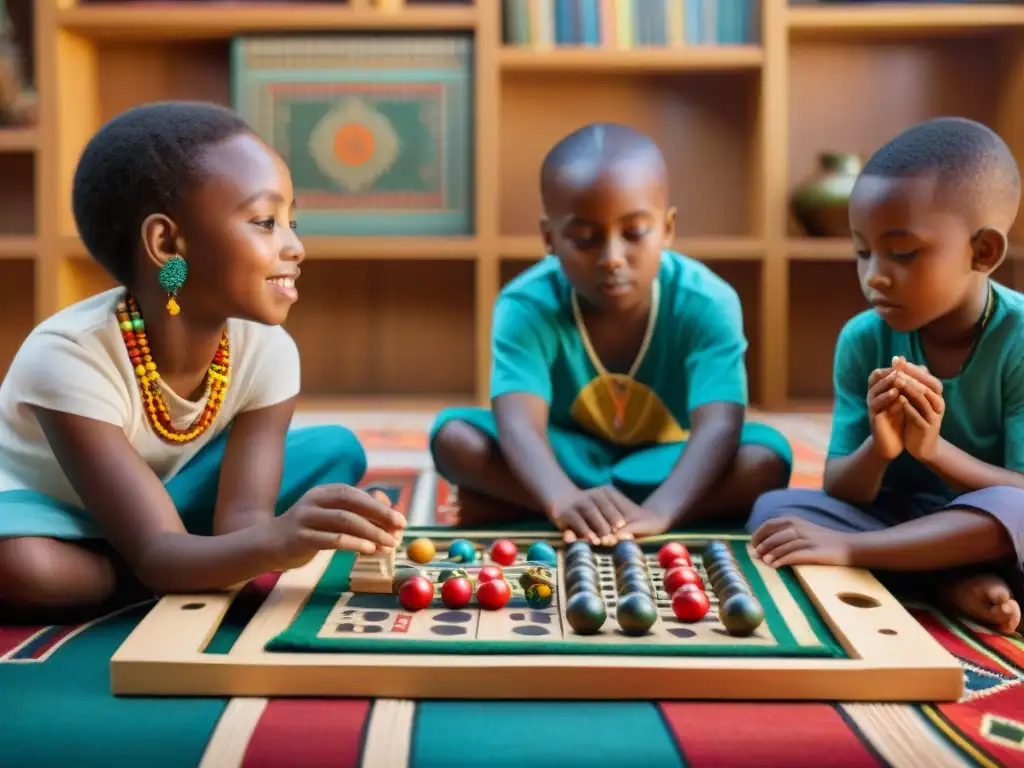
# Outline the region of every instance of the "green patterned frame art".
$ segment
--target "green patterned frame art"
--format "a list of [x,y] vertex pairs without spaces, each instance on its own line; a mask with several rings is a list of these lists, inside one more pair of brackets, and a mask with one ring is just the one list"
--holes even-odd
[[285,160],[291,169],[298,207],[297,221],[301,234],[340,236],[457,236],[474,234],[473,200],[473,43],[471,35],[440,36],[340,34],[309,36],[246,36],[232,39],[231,82],[233,107]]

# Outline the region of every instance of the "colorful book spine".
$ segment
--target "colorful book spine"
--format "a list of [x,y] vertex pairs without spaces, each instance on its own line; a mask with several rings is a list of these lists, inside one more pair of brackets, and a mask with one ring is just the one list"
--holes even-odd
[[504,43],[509,46],[542,49],[562,47],[590,47],[616,50],[713,45],[750,45],[759,43],[760,0],[502,0],[504,4]]

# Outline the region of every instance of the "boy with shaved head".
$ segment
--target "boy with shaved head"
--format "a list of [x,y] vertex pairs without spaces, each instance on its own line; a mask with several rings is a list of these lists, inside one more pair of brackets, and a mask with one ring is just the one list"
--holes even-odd
[[851,319],[839,334],[835,356],[833,430],[822,491],[792,489],[768,494],[757,502],[749,522],[758,555],[773,566],[809,563],[853,565],[891,573],[919,574],[958,610],[1007,633],[1018,629],[1021,619],[1020,601],[1024,593],[1024,296],[990,279],[1007,254],[1009,230],[1017,215],[1021,192],[1018,165],[1000,136],[978,122],[944,117],[910,128],[880,149],[865,166],[851,197],[850,216],[860,284],[872,308]]
[[431,451],[441,473],[457,487],[461,523],[477,525],[543,514],[570,539],[609,543],[623,537],[647,535],[709,519],[745,520],[753,501],[763,492],[787,485],[791,462],[790,446],[781,434],[767,426],[746,422],[747,383],[741,307],[735,291],[705,265],[671,250],[677,214],[670,204],[666,161],[656,144],[641,132],[618,124],[590,124],[563,138],[546,156],[539,176],[543,208],[541,230],[549,256],[510,282],[500,293],[493,315],[492,409],[458,408],[441,412],[431,435]]

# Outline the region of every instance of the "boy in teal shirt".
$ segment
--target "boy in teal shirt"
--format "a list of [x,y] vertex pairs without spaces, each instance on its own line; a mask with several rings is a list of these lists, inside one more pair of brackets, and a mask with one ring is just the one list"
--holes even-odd
[[675,212],[668,204],[667,166],[659,149],[649,138],[623,125],[589,125],[564,138],[549,153],[541,169],[542,229],[549,256],[505,286],[495,306],[493,332],[492,409],[454,408],[440,413],[431,438],[432,455],[441,473],[457,487],[460,522],[479,525],[543,512],[570,539],[578,537],[597,542],[651,534],[709,517],[738,516],[743,520],[759,493],[787,485],[791,461],[790,447],[782,435],[767,426],[745,422],[747,391],[741,305],[734,290],[703,264],[666,249],[673,241]]
[[955,608],[1002,631],[1016,631],[1021,619],[1019,602],[1024,593],[1021,565],[1024,532],[1024,295],[992,281],[990,275],[1003,261],[1021,196],[1018,166],[1002,140],[988,128],[968,120],[948,118],[926,122],[897,136],[867,163],[850,199],[850,217],[862,290],[873,308],[849,320],[836,341],[834,418],[823,491],[791,489],[767,494],[756,503],[749,524],[758,556],[774,566],[809,563],[840,564],[887,571],[926,574]]

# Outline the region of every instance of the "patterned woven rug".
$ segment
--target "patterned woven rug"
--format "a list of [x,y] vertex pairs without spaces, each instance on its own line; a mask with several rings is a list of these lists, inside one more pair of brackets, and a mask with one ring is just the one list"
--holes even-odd
[[[828,766],[1024,766],[1024,642],[1000,637],[925,607],[912,606],[916,616],[962,663],[968,691],[961,702],[945,705],[689,702],[447,702],[343,699],[115,700],[109,694],[108,664],[110,656],[147,608],[143,606],[84,626],[19,627],[0,627],[0,765],[165,766],[382,766],[626,766],[643,754],[645,766],[824,768]],[[411,519],[430,517],[450,491],[423,459],[423,432],[360,432],[371,456],[371,471],[365,483],[384,488]],[[797,484],[812,486],[821,481],[822,440],[793,437],[798,457]],[[251,586],[240,604],[250,616],[274,580],[262,579]]]

